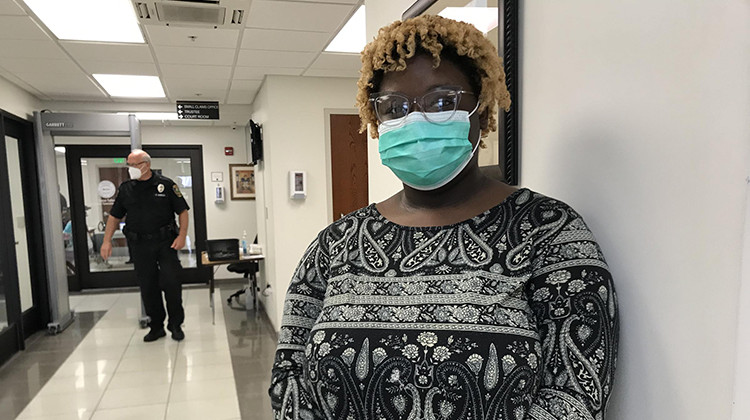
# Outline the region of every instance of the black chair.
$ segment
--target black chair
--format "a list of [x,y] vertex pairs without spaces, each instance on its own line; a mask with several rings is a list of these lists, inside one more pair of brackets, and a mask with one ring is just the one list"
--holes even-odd
[[[227,268],[230,272],[241,273],[246,280],[247,278],[247,285],[233,294],[227,299],[227,303],[231,305],[232,298],[236,298],[239,302],[239,296],[247,292],[247,289],[252,289],[252,308],[256,308],[257,293],[256,295],[257,285],[256,274],[259,269],[258,261],[249,261],[247,262],[229,264]],[[246,309],[250,309],[246,298]]]
[[[236,298],[239,302],[239,296],[246,293],[247,289],[251,289],[252,295],[252,308],[256,308],[257,300],[257,281],[256,274],[259,269],[259,263],[256,261],[249,261],[245,262],[235,263],[227,265],[227,271],[243,274],[243,277],[248,280],[246,286],[234,293],[227,299],[227,303],[231,305],[232,298]],[[257,244],[257,235],[252,243]],[[249,309],[247,299],[245,304],[247,310]]]

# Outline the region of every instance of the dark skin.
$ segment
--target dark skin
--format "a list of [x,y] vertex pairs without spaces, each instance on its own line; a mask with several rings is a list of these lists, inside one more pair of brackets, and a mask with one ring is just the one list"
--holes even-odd
[[[486,176],[478,167],[478,150],[462,172],[448,184],[438,189],[430,191],[420,191],[405,185],[403,190],[382,202],[376,204],[377,210],[385,217],[391,221],[404,226],[420,227],[449,225],[470,219],[502,202],[517,189],[500,181]],[[438,68],[433,68],[433,58],[425,54],[418,54],[407,60],[407,68],[403,71],[385,73],[378,91],[398,92],[412,98],[418,97],[437,87],[446,86],[461,86],[463,90],[472,91],[469,79],[458,66],[449,60],[443,59]],[[470,118],[471,125],[469,138],[473,148],[478,143],[480,131],[488,124],[488,115],[486,111],[480,115],[476,111]],[[463,95],[458,109],[470,111],[474,108],[477,99],[475,95]],[[413,105],[412,111],[418,111],[417,106]]]

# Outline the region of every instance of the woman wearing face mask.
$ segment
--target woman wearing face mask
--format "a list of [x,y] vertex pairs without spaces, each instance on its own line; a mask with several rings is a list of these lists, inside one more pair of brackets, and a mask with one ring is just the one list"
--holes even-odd
[[496,105],[507,109],[510,102],[498,53],[483,34],[470,25],[435,16],[424,16],[386,26],[365,49],[357,99],[363,124],[378,138],[381,159],[403,183],[403,190],[386,200],[351,213],[322,231],[306,252],[289,286],[269,393],[277,419],[602,419],[613,383],[618,338],[617,305],[612,280],[601,251],[581,217],[566,204],[526,189],[516,189],[483,175],[476,161],[481,136],[496,128]]

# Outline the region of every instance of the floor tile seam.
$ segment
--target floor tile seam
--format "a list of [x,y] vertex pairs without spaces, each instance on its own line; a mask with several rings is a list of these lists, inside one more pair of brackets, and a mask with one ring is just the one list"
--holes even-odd
[[[19,413],[19,415],[23,413],[31,404],[39,398],[41,392],[53,378],[55,378],[58,373],[60,369],[67,361],[88,335],[95,327],[98,322],[102,319],[103,315],[95,319],[94,323],[91,327],[80,339],[77,345],[70,350],[68,357],[57,365],[57,367],[54,371],[50,376],[46,378],[43,385],[41,385],[32,398],[28,400]],[[79,318],[76,322],[81,322]],[[101,312],[100,310],[95,312]]]
[[113,370],[111,375],[106,384],[105,387],[92,411],[92,418],[94,414],[98,409],[106,393],[110,388],[109,388],[119,367],[123,360],[128,347],[133,337],[136,333],[137,329],[134,329],[128,342],[125,347],[118,361]]
[[[232,357],[231,344],[229,341],[229,335],[227,332],[225,339],[227,346],[226,351],[229,355],[229,362],[231,367],[232,381],[234,384],[234,390],[236,398],[237,411],[242,417],[241,406],[239,402],[240,398],[239,391],[237,384],[237,378],[234,371],[234,365],[232,361]],[[226,309],[222,303],[223,299],[221,295],[221,288],[217,291],[219,292],[214,295],[214,305],[216,305],[216,300],[220,301],[219,302],[220,311],[222,320],[224,320],[224,329],[226,332],[226,316],[225,311]]]

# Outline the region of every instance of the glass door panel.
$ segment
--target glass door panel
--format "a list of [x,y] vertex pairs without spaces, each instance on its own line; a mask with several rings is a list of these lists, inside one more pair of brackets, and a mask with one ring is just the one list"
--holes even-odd
[[193,190],[191,166],[191,160],[189,157],[167,158],[152,158],[152,162],[151,166],[153,171],[160,173],[174,181],[177,185],[191,210],[187,213],[189,217],[188,232],[186,240],[186,245],[178,254],[183,268],[192,268],[197,267],[197,260],[195,254],[195,231],[193,194]]
[[115,199],[118,187],[123,182],[129,179],[125,158],[80,158],[80,164],[83,189],[87,251],[90,272],[117,271],[125,271],[133,269],[127,242],[121,228],[116,231],[112,239],[113,250],[112,255],[106,262],[100,257],[100,248],[103,240],[106,222]]
[[[97,158],[88,157],[79,159],[83,184],[83,190],[89,266],[89,272],[125,271],[134,270],[127,241],[122,231],[127,221],[127,214],[112,238],[113,254],[106,262],[102,259],[99,252],[103,239],[106,223],[120,184],[129,179],[125,158]],[[192,178],[190,158],[152,158],[152,170],[171,179],[177,184],[191,209],[193,208]],[[197,267],[194,249],[194,228],[193,211],[189,213],[189,227],[186,245],[179,255],[183,268]]]
[[31,276],[31,271],[29,261],[28,245],[26,228],[27,224],[25,218],[24,196],[22,184],[21,159],[18,139],[6,135],[5,141],[8,171],[7,175],[10,189],[15,251],[21,306],[22,313],[33,306],[33,300]]

